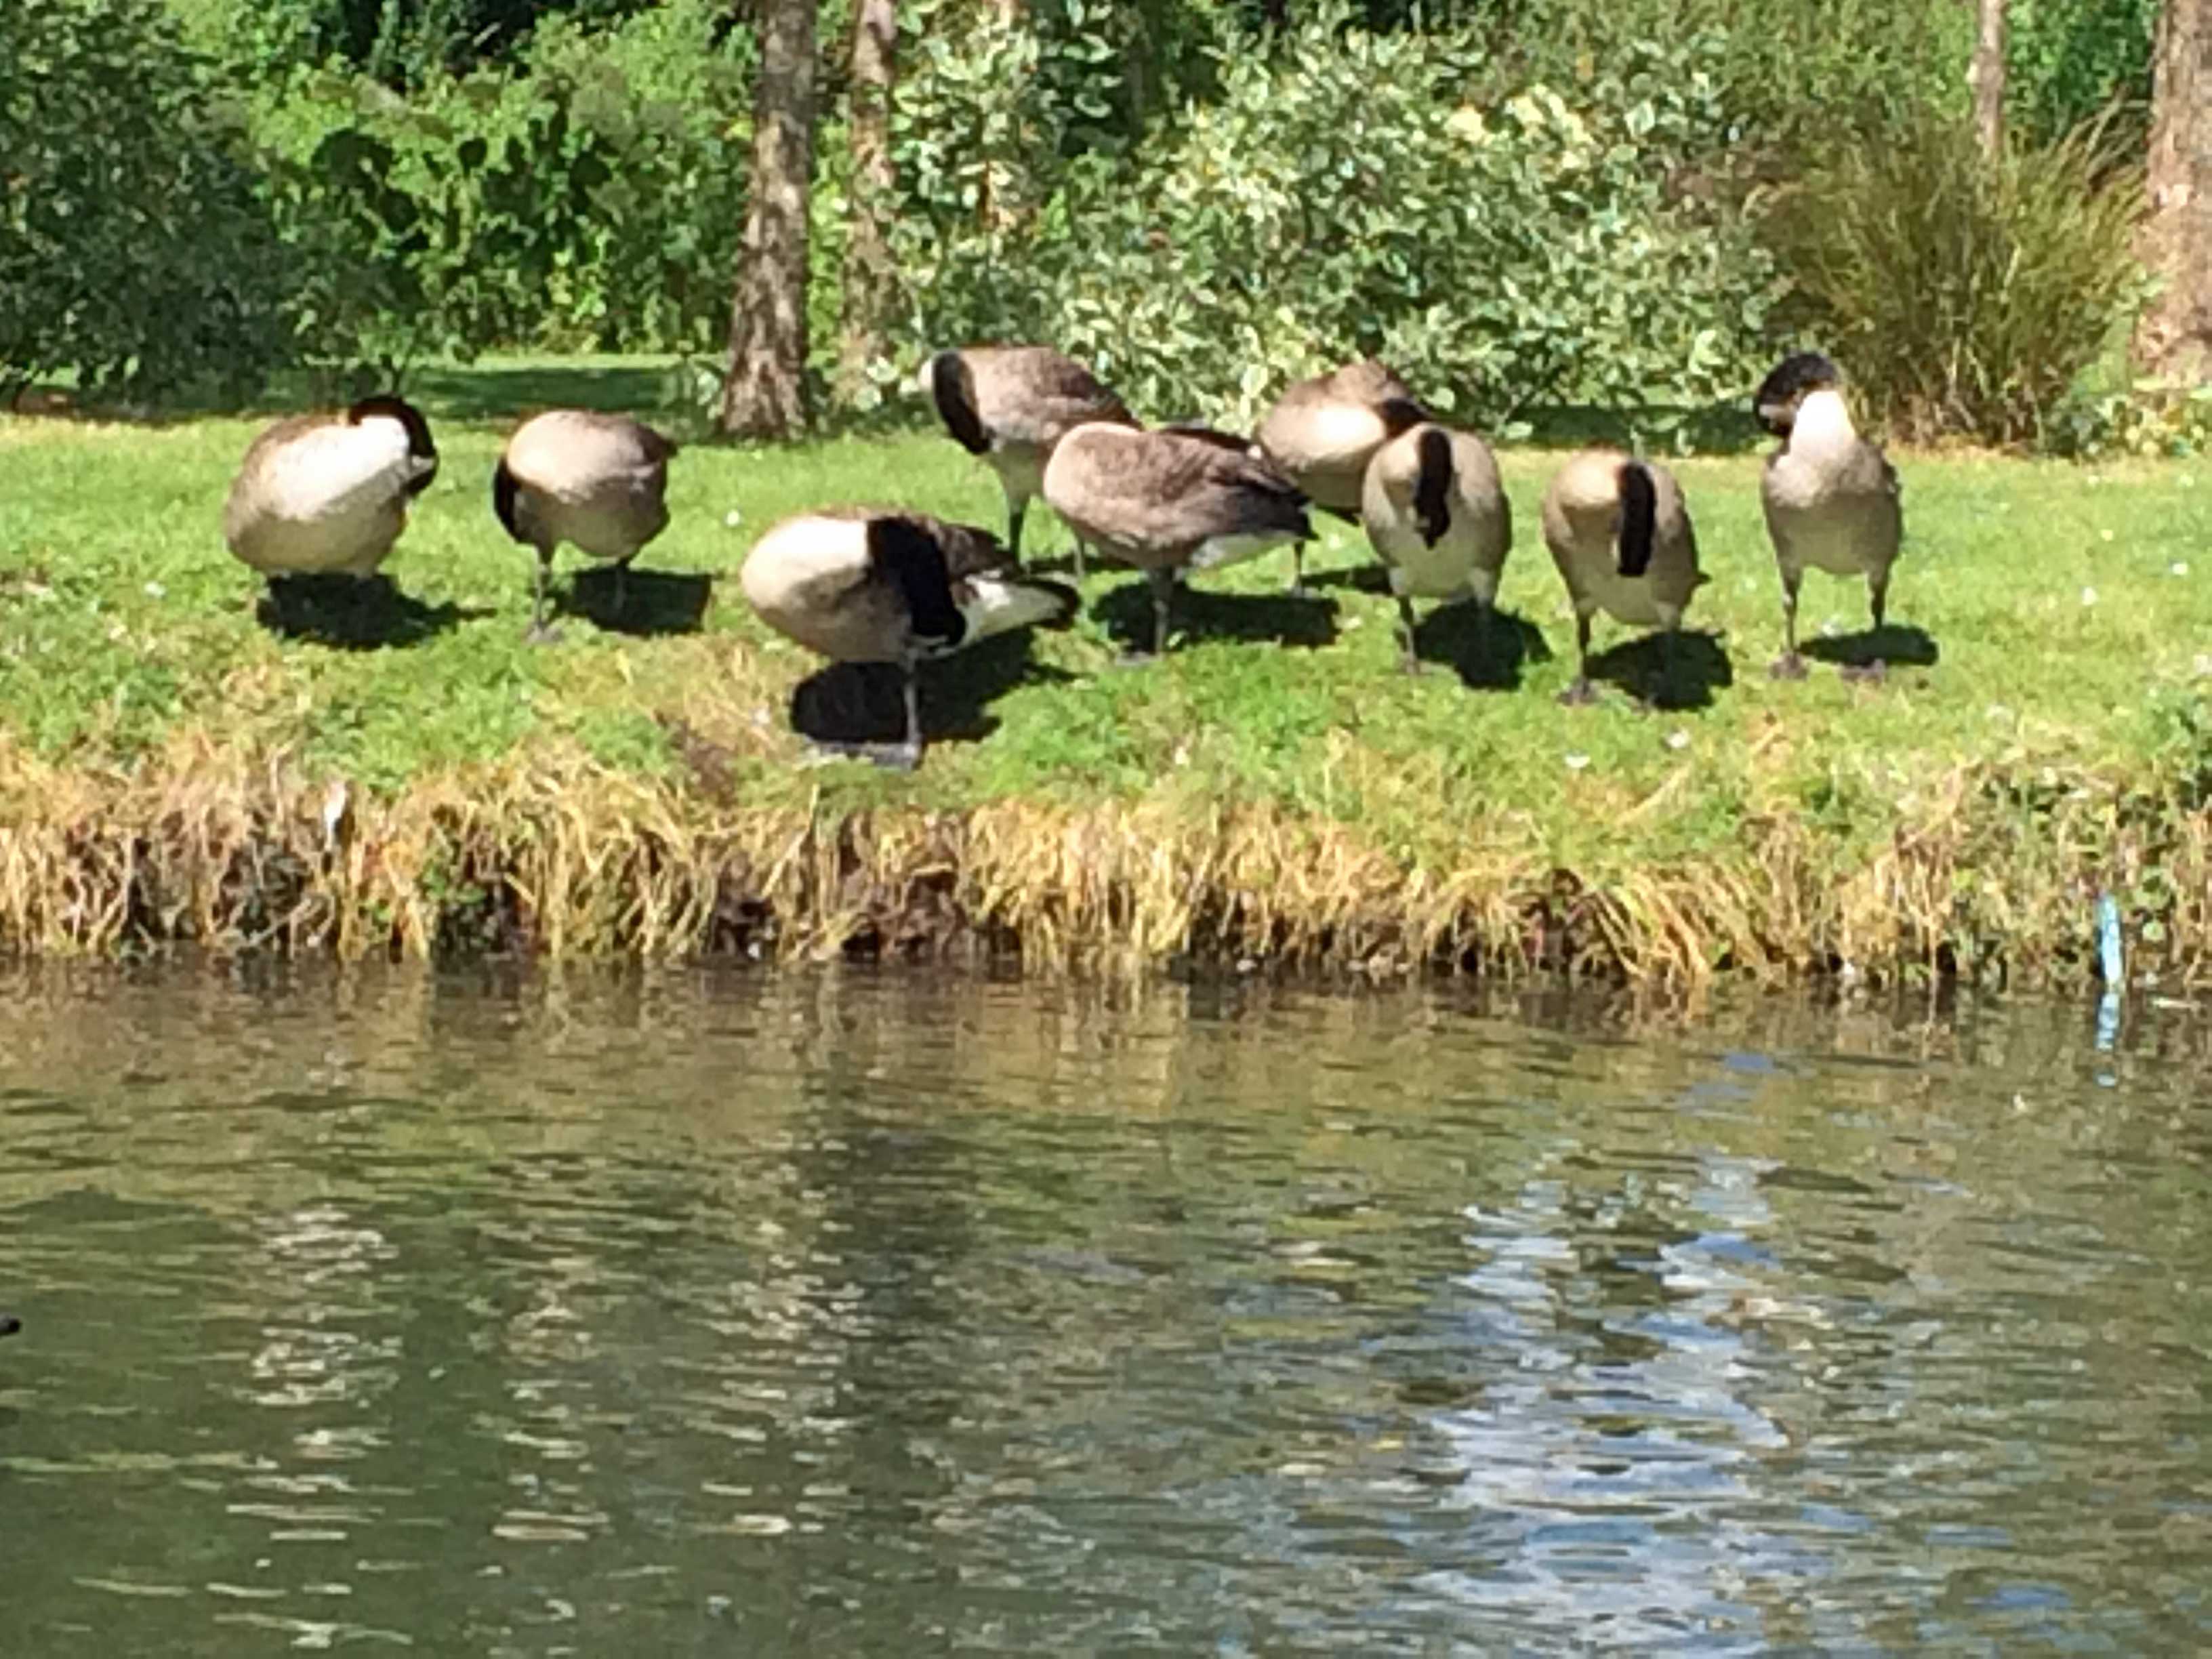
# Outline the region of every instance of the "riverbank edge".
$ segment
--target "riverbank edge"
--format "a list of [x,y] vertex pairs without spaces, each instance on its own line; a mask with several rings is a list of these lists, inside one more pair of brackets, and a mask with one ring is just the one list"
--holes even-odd
[[1929,977],[2021,988],[2078,985],[2098,973],[2097,901],[2108,893],[2118,903],[2131,982],[2181,988],[2212,984],[2212,791],[2202,777],[2131,781],[1972,763],[1916,793],[1913,816],[1871,847],[1808,815],[1747,819],[1727,848],[1693,858],[1577,870],[1495,836],[1470,837],[1464,861],[1438,869],[1395,859],[1347,825],[1267,805],[1000,801],[957,811],[747,805],[708,780],[621,774],[559,755],[418,780],[387,796],[313,775],[281,757],[246,757],[202,744],[115,770],[66,767],[0,750],[0,950],[23,956],[118,957],[184,945],[226,955],[818,959],[991,960],[1035,971],[1282,967],[1358,975],[1568,972],[1641,986],[1694,988],[1723,978],[1773,983],[1830,975],[1873,984]]

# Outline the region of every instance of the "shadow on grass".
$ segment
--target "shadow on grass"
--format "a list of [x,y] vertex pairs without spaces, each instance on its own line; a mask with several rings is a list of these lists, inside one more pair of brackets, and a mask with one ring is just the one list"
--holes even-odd
[[380,574],[364,579],[337,575],[293,575],[272,580],[255,606],[257,619],[273,633],[288,639],[351,651],[411,647],[453,629],[464,621],[491,614],[488,609],[470,609],[448,602],[429,605],[404,593],[387,577]]
[[1310,567],[1304,577],[1305,585],[1310,589],[1336,589],[1387,596],[1389,592],[1387,572],[1378,562],[1371,560],[1357,565],[1334,567],[1316,570]]
[[1940,659],[1940,646],[1925,630],[1910,624],[1889,623],[1857,633],[1820,637],[1804,642],[1801,648],[1806,656],[1847,668],[1863,668],[1879,660],[1889,666],[1934,666]]
[[1685,631],[1675,636],[1670,666],[1665,635],[1654,632],[1592,655],[1588,665],[1591,679],[1611,684],[1661,709],[1701,709],[1711,706],[1717,691],[1734,684],[1734,671],[1717,635],[1704,631]]
[[[987,705],[1026,680],[1065,681],[1073,677],[1031,660],[1028,632],[1021,631],[996,637],[943,660],[924,664],[920,672],[921,721],[927,742],[981,740],[1000,725]],[[902,678],[896,666],[887,664],[831,664],[800,682],[793,691],[789,712],[792,727],[803,737],[825,744],[896,744],[906,735]]]
[[559,613],[583,617],[601,629],[642,638],[698,633],[712,597],[714,579],[711,574],[632,568],[619,574],[613,566],[599,566],[580,570],[555,602]]
[[1414,635],[1415,653],[1421,660],[1449,665],[1470,690],[1512,690],[1518,688],[1525,663],[1547,661],[1553,654],[1540,629],[1515,612],[1500,610],[1487,611],[1470,600],[1440,607],[1418,621]]
[[431,365],[414,368],[406,377],[406,394],[421,406],[431,421],[503,422],[550,408],[578,408],[647,416],[665,406],[671,392],[672,366],[659,362],[630,363],[593,361],[569,363],[556,361],[507,364],[480,362],[471,366]]
[[[1170,613],[1170,631],[1193,640],[1218,639],[1316,648],[1333,644],[1338,635],[1335,600],[1323,596],[1231,592],[1204,590],[1178,583]],[[1148,584],[1140,580],[1122,584],[1092,604],[1092,612],[1119,642],[1135,649],[1149,649],[1152,640],[1153,614]]]

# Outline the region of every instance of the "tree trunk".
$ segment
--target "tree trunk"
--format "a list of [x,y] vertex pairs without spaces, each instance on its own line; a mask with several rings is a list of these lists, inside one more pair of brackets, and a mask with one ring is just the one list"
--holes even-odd
[[2154,372],[2200,380],[2212,368],[2212,0],[2167,0],[2158,30],[2148,177],[2150,214],[2142,241],[2146,262],[2166,284],[2143,319],[2137,335],[2137,355]]
[[762,62],[754,100],[756,126],[746,223],[732,310],[728,366],[720,418],[723,432],[770,440],[793,437],[806,425],[808,219],[815,112],[817,0],[762,0]]
[[896,185],[890,139],[890,118],[897,26],[896,0],[857,0],[851,56],[850,129],[852,176],[848,242],[844,263],[840,372],[842,388],[848,399],[867,386],[870,368],[885,355],[885,321],[892,297],[892,270],[884,228]]
[[2003,143],[2006,66],[2007,0],[1978,0],[1978,33],[1968,76],[1973,94],[1976,127],[1984,156],[1994,164],[2002,155]]

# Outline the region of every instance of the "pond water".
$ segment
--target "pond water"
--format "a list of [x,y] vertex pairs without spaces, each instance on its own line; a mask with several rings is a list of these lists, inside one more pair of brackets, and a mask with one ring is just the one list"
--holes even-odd
[[2212,1018],[2185,1008],[2131,1007],[2105,1052],[2090,1008],[1982,1006],[1927,1016],[1770,1006],[1677,1028],[1595,1004],[1177,987],[1036,988],[921,975],[437,976],[395,971],[349,977],[18,975],[0,1000],[0,1305],[25,1321],[0,1346],[0,1653],[234,1656],[342,1645],[453,1654],[2204,1652],[2212,1639]]

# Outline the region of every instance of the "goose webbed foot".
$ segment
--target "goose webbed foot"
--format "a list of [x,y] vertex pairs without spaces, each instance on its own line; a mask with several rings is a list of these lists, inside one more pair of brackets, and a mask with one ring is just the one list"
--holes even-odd
[[1581,707],[1595,705],[1601,700],[1596,688],[1585,674],[1577,678],[1569,688],[1559,695],[1558,702],[1563,707]]
[[542,620],[536,620],[526,629],[524,636],[525,643],[533,646],[549,646],[559,643],[563,636],[560,629]]
[[1852,683],[1880,684],[1887,681],[1887,663],[1883,659],[1876,658],[1864,664],[1847,665],[1841,669],[1840,675],[1843,679]]
[[1792,649],[1777,658],[1770,666],[1769,672],[1772,678],[1781,681],[1802,681],[1808,678],[1808,669],[1803,657]]

